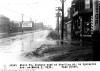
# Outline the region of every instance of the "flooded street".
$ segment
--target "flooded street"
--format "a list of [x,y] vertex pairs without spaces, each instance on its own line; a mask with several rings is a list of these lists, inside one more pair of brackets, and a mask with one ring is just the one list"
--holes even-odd
[[[45,43],[49,43],[50,44],[46,38],[47,34],[48,36],[49,31],[45,30],[46,31],[38,31],[33,33],[29,33],[21,35],[13,36],[15,37],[10,37],[2,39],[0,39],[0,64],[3,60],[3,63],[5,60],[5,63],[9,62],[13,62],[28,61],[35,61],[33,60],[38,61],[39,60],[40,62],[41,59],[34,58],[30,59],[32,58],[26,58],[23,56],[29,52],[33,51],[37,48],[41,46],[41,45]],[[54,44],[54,42],[50,42],[53,44]]]
[[[0,3],[0,71],[43,71],[53,71],[54,68],[59,71],[66,71],[70,68],[70,71],[79,71],[83,70],[87,71],[96,70],[91,66],[96,65],[95,66],[98,64],[94,63],[96,61],[100,61],[100,10],[100,0],[1,0]],[[98,68],[100,68],[99,65],[100,65],[99,63]],[[83,69],[80,68],[82,67]],[[81,70],[76,70],[79,69]]]

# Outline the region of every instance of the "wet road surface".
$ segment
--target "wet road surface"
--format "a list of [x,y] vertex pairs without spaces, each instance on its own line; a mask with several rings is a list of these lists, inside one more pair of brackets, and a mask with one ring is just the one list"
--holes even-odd
[[11,37],[0,39],[0,62],[5,61],[5,63],[8,62],[13,62],[28,61],[41,61],[41,59],[39,58],[34,57],[30,58],[25,57],[25,53],[26,55],[27,53],[32,51],[41,46],[42,44],[47,43],[52,43],[54,42],[49,42],[46,38],[47,34],[48,36],[49,31],[45,30],[43,31],[38,31],[33,33],[29,33],[21,35],[19,35]]

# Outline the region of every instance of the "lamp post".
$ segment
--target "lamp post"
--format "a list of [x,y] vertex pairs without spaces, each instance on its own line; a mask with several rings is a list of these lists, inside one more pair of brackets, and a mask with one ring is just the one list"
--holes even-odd
[[61,30],[61,44],[63,44],[63,40],[64,36],[63,37],[64,33],[64,2],[67,0],[60,0],[62,4],[62,17]]

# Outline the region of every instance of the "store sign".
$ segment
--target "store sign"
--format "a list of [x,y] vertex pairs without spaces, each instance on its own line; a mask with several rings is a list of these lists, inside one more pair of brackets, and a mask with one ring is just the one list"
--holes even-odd
[[93,24],[94,30],[98,30],[99,28],[99,1],[97,0],[93,0]]
[[90,7],[90,0],[85,0],[85,9],[89,9]]

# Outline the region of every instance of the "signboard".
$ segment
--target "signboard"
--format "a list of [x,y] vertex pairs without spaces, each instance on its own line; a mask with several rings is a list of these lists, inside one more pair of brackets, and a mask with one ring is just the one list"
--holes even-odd
[[93,0],[93,29],[95,30],[99,30],[99,1],[97,0]]
[[56,16],[57,17],[61,17],[61,13],[57,13]]
[[22,27],[32,27],[32,22],[23,22],[22,25]]
[[89,9],[90,7],[90,0],[85,0],[85,9]]

